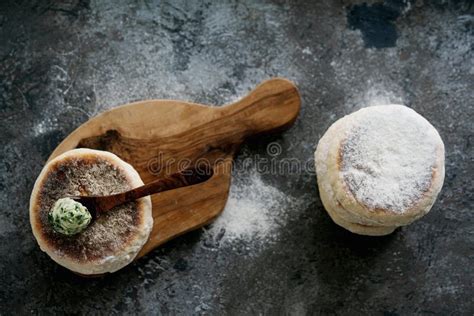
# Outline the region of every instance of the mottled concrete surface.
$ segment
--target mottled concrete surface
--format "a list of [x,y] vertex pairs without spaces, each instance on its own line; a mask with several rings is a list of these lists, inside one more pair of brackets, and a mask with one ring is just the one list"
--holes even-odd
[[[169,1],[1,1],[0,10],[0,314],[100,313],[115,314],[352,314],[464,314],[473,315],[473,200],[474,12],[472,1],[318,1],[213,2]],[[33,183],[49,154],[68,133],[92,116],[114,106],[136,100],[152,98],[172,98],[217,105],[236,100],[261,81],[272,76],[284,76],[296,82],[303,98],[301,114],[294,127],[280,136],[258,139],[245,146],[236,163],[246,155],[266,155],[267,143],[276,142],[284,148],[278,159],[294,157],[304,161],[311,159],[318,139],[334,120],[362,106],[388,102],[405,103],[426,117],[439,131],[446,145],[446,181],[432,212],[419,221],[380,239],[353,235],[333,224],[326,214],[317,193],[315,176],[309,172],[262,176],[265,183],[302,202],[298,208],[283,202],[278,207],[291,213],[278,227],[279,233],[269,241],[236,240],[223,244],[203,229],[178,238],[116,274],[100,279],[81,279],[57,265],[39,250],[29,227],[28,202]],[[234,183],[247,176],[244,171],[234,174]]]

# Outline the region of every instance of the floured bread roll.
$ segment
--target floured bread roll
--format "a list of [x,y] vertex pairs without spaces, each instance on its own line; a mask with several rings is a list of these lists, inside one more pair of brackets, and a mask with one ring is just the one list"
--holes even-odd
[[444,176],[444,145],[436,129],[425,119],[410,108],[400,105],[383,105],[364,108],[344,117],[333,124],[319,141],[315,154],[315,160],[319,191],[324,206],[334,222],[352,232],[364,235],[385,235],[394,231],[397,227],[409,224],[429,211],[442,187]]
[[149,237],[153,222],[151,210],[151,198],[147,197],[118,206],[91,222],[87,228],[78,234],[70,236],[64,235],[54,230],[48,217],[49,212],[58,199],[73,195],[106,195],[122,192],[143,185],[142,181],[138,173],[128,164],[112,153],[102,151],[86,149],[77,149],[68,151],[49,162],[43,169],[35,183],[30,201],[30,220],[33,232],[41,249],[47,253],[54,261],[71,270],[83,274],[100,274],[108,272],[114,272],[130,263],[136,256]]

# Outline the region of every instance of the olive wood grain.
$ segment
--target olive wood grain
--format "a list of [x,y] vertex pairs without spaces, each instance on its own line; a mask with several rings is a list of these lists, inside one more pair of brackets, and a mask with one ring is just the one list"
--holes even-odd
[[233,156],[245,139],[253,136],[282,130],[291,126],[296,119],[300,109],[300,98],[297,88],[288,80],[276,78],[262,83],[242,99],[232,104],[221,107],[208,106],[173,100],[153,100],[136,102],[109,110],[91,119],[79,127],[61,142],[51,155],[50,160],[68,150],[79,147],[85,147],[113,152],[130,164],[138,171],[143,181],[147,183],[185,169],[198,161],[208,163],[213,169],[213,177],[202,183],[152,195],[154,225],[149,239],[137,257],[141,257],[163,243],[182,234],[208,224],[221,213],[227,200],[231,177]]

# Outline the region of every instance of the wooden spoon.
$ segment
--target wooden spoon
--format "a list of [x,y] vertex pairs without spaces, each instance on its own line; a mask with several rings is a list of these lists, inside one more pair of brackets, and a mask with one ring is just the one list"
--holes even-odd
[[145,184],[182,170],[200,159],[205,159],[213,169],[213,174],[210,179],[202,183],[156,194],[151,196],[152,202],[154,224],[149,239],[136,258],[141,257],[163,243],[184,233],[206,225],[216,218],[223,210],[227,199],[230,185],[233,157],[239,147],[247,138],[262,134],[280,131],[292,125],[300,111],[300,98],[297,88],[288,80],[276,78],[264,82],[242,99],[232,104],[221,107],[214,107],[173,100],[156,100],[142,101],[114,108],[91,119],[72,132],[54,151],[49,160],[68,150],[81,147],[110,151],[132,165],[138,172]]
[[195,167],[186,169],[180,172],[171,175],[165,178],[156,180],[139,187],[120,193],[104,196],[72,196],[68,197],[85,206],[92,216],[93,221],[99,217],[104,213],[111,210],[115,207],[135,200],[146,196],[197,184],[201,183],[209,179],[213,173],[212,169],[206,164],[203,163]]

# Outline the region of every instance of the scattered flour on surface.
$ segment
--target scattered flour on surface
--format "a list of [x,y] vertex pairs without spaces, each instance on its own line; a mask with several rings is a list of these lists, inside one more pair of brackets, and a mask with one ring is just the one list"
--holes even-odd
[[56,124],[51,119],[45,118],[35,125],[32,130],[35,137],[37,137],[52,131],[56,128]]
[[349,111],[352,111],[366,107],[373,106],[388,104],[406,104],[404,96],[403,98],[403,93],[399,87],[392,83],[390,84],[386,82],[382,81],[377,81],[369,79],[365,82],[365,87],[353,94],[352,97],[347,99],[345,103],[346,107]]
[[361,100],[358,100],[358,104],[365,106],[363,107],[369,106],[373,106],[387,104],[403,104],[404,102],[403,98],[397,93],[395,93],[393,88],[386,87],[384,84],[372,82],[369,79],[368,84],[368,89],[364,92]]
[[267,241],[277,237],[279,227],[283,224],[288,217],[291,210],[296,209],[299,203],[298,200],[263,182],[259,173],[255,169],[250,172],[247,179],[237,179],[236,183],[232,183],[227,203],[223,212],[210,227],[208,233],[214,236],[224,233],[221,241],[228,242],[236,240],[252,241],[257,240],[263,240]]
[[302,53],[308,55],[312,55],[312,52],[310,48],[309,47],[305,47],[302,51]]

